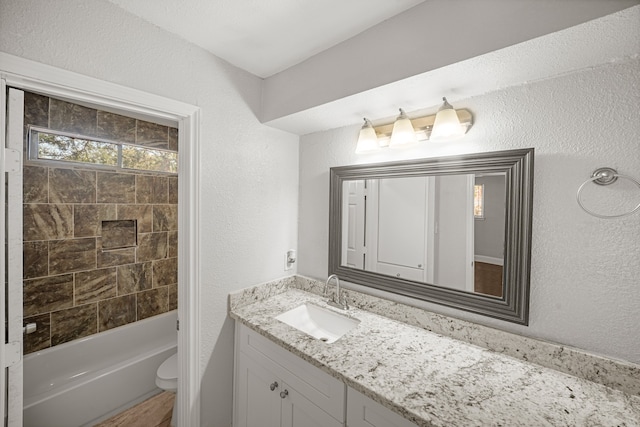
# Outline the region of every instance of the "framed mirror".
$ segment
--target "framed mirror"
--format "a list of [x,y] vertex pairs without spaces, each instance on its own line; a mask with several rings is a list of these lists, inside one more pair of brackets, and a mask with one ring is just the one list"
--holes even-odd
[[337,274],[341,279],[354,283],[521,324],[528,325],[534,149],[533,148],[406,161],[330,168],[329,274]]

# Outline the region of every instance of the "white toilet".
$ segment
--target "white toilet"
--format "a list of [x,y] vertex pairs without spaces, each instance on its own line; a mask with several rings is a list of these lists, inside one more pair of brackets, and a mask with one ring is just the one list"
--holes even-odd
[[[178,364],[177,359],[177,353],[171,356],[164,361],[157,370],[156,381],[157,387],[170,392],[177,393]],[[177,418],[177,395],[174,404],[170,426],[175,427]]]

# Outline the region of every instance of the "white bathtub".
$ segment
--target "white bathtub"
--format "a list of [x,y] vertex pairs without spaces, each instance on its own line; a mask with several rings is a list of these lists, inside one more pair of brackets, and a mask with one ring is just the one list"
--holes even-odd
[[155,385],[156,370],[167,357],[176,352],[177,344],[176,324],[177,310],[171,312],[28,355],[24,357],[24,427],[62,427],[87,426],[119,412],[161,391]]

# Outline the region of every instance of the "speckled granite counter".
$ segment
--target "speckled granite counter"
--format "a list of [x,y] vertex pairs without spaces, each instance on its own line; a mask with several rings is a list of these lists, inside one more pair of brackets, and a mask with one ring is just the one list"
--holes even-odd
[[252,294],[252,303],[245,305],[230,303],[231,317],[371,398],[420,426],[640,426],[640,396],[628,394],[593,382],[520,360],[356,308],[349,309],[348,315],[361,320],[360,325],[333,344],[326,344],[278,321],[274,317],[307,301],[325,307],[324,299],[312,293],[285,286],[273,286],[256,297],[256,290]]

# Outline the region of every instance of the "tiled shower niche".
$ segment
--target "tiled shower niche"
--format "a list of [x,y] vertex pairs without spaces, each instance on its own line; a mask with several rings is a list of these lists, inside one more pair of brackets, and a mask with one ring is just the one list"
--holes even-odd
[[[107,171],[84,166],[80,168],[26,162],[23,172],[23,299],[24,323],[37,323],[37,332],[24,336],[24,354],[30,353],[160,314],[177,308],[177,225],[178,177],[174,175]],[[178,151],[177,129],[135,119],[25,92],[25,146],[27,125]]]
[[102,221],[101,228],[102,232],[101,235],[103,251],[136,247],[137,245],[137,220],[113,220],[111,221]]

